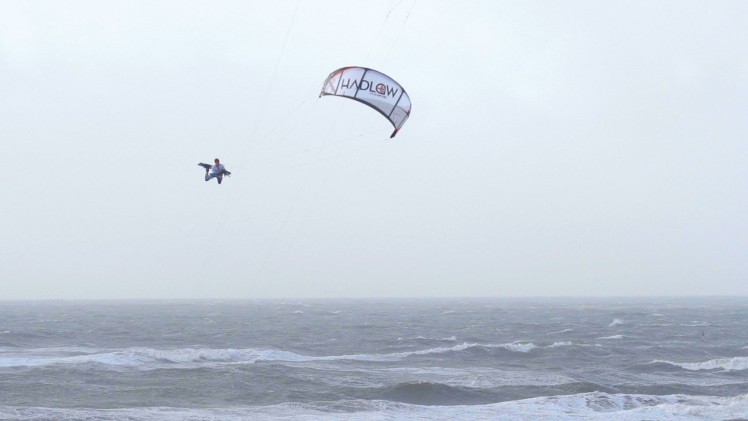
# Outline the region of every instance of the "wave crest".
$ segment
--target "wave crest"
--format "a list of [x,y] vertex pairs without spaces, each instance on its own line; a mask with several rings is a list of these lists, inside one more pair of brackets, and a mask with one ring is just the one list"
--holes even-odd
[[[0,419],[94,419],[102,421],[114,421],[124,419],[135,421],[167,420],[194,421],[209,419],[234,420],[259,419],[286,420],[291,419],[314,420],[369,419],[470,419],[481,420],[508,419],[543,419],[566,420],[593,419],[647,419],[670,420],[697,419],[743,419],[748,410],[748,394],[729,397],[673,395],[614,394],[599,392],[589,392],[569,395],[548,396],[480,405],[432,406],[416,405],[386,400],[347,400],[304,402],[292,402],[265,406],[210,408],[148,407],[113,409],[79,408],[53,408],[0,406]],[[405,385],[395,386],[396,390],[410,392],[420,389],[439,389],[438,385],[409,386]]]
[[563,347],[572,346],[572,343],[568,341],[564,341],[560,342],[555,342],[552,344],[546,347],[547,348],[554,348]]
[[670,365],[693,371],[702,370],[708,370],[721,369],[729,371],[739,371],[748,369],[748,357],[734,357],[732,358],[722,358],[710,360],[702,362],[688,363],[680,363],[663,360],[656,360],[651,362],[651,364],[657,364],[657,363]]
[[616,318],[607,326],[612,327],[618,326],[624,324],[624,321],[620,319]]
[[110,351],[80,350],[74,355],[49,355],[48,351],[41,355],[0,357],[0,367],[32,367],[54,365],[99,364],[110,366],[126,366],[149,367],[166,365],[191,367],[197,364],[251,364],[264,361],[281,362],[346,361],[344,360],[382,362],[402,360],[409,357],[465,351],[470,349],[489,348],[501,348],[513,352],[527,353],[538,346],[531,343],[483,344],[466,342],[449,347],[438,347],[419,350],[379,354],[352,354],[321,356],[305,355],[283,350],[261,349],[232,349],[190,348],[172,349],[132,348]]

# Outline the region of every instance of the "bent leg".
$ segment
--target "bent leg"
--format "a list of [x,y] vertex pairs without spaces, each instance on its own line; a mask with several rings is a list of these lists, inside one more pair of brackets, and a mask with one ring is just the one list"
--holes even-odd
[[218,184],[221,184],[222,182],[223,175],[221,174],[220,174],[216,176]]
[[206,172],[205,179],[206,183],[208,181],[214,177],[216,176],[210,173]]

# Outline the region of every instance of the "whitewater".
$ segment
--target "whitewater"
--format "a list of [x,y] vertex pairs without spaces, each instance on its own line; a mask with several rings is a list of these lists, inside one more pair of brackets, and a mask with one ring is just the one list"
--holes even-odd
[[477,420],[591,419],[622,420],[748,420],[748,298],[695,298],[620,299],[453,299],[194,301],[142,301],[0,302],[0,420],[237,420],[254,419],[347,420],[454,419]]

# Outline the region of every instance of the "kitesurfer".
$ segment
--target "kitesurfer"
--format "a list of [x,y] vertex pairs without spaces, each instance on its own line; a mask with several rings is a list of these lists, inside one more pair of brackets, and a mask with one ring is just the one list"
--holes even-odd
[[218,184],[221,184],[224,175],[229,176],[232,174],[225,169],[224,165],[220,163],[220,159],[216,158],[214,160],[214,165],[203,163],[197,164],[205,169],[205,180],[206,182],[213,178],[217,179]]

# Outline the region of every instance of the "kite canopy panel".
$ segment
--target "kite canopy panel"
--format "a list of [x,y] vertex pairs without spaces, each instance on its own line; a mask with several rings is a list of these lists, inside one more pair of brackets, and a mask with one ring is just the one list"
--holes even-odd
[[389,120],[395,128],[390,138],[395,136],[409,117],[411,109],[411,100],[401,85],[385,74],[372,69],[361,67],[343,67],[331,73],[325,81],[320,96],[329,95],[349,98],[363,103],[375,109]]

